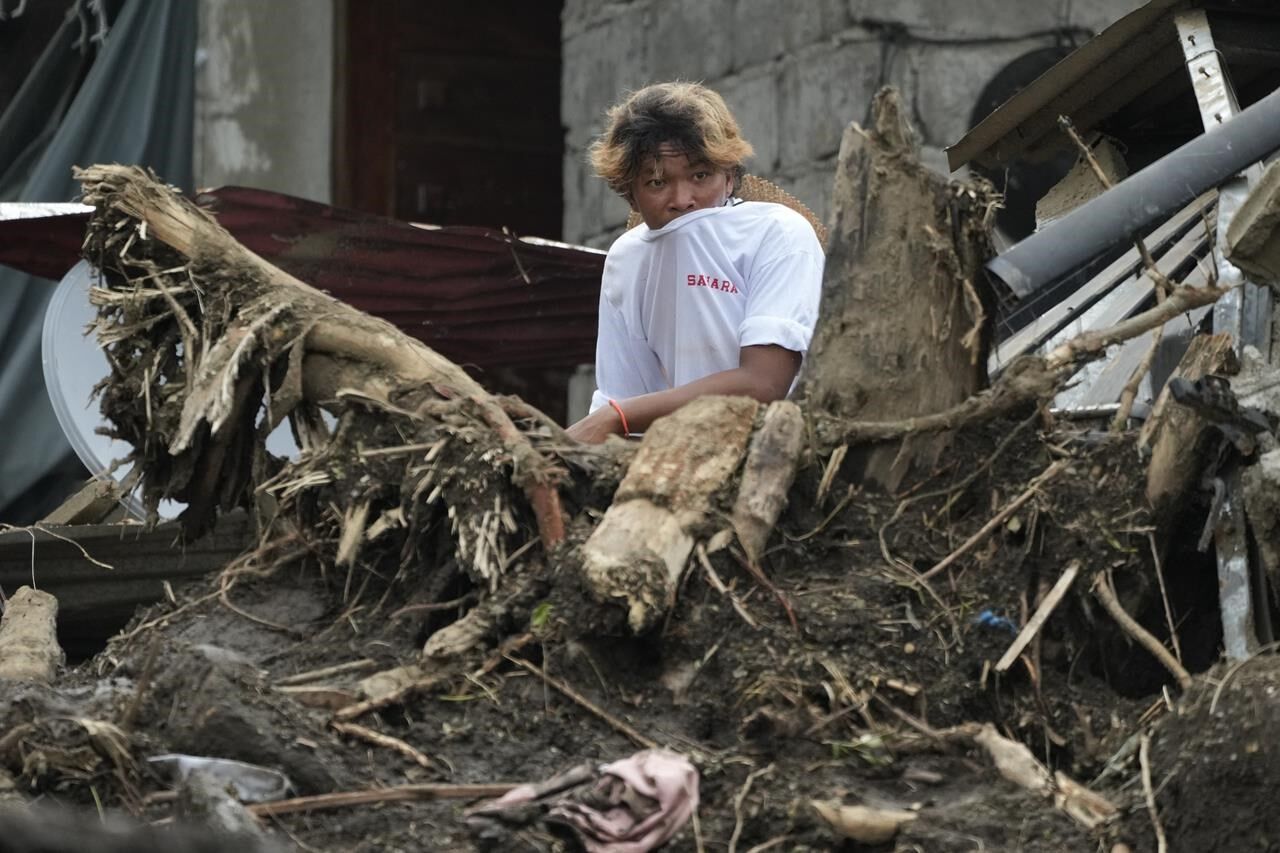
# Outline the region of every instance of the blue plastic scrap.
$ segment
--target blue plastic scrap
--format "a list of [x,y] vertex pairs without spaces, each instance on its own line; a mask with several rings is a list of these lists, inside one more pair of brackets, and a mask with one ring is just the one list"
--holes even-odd
[[974,624],[1001,630],[1005,630],[1012,634],[1017,634],[1017,627],[1012,621],[1005,617],[1000,616],[988,609],[983,611],[973,619]]

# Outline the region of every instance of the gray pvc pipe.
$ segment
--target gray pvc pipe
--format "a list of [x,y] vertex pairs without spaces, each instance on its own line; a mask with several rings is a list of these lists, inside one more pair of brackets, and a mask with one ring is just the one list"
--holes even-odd
[[1171,215],[1205,192],[1280,148],[1280,90],[1275,91],[1221,125],[1201,135],[1037,232],[988,262],[986,268],[1022,298],[1055,281],[1117,245],[1128,242],[1150,226]]

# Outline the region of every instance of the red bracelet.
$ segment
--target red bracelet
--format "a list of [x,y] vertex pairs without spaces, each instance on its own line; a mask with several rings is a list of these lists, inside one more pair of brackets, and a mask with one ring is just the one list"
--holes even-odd
[[630,431],[624,411],[618,402],[613,399],[608,399],[608,403],[617,413],[621,421],[624,436],[630,435]]

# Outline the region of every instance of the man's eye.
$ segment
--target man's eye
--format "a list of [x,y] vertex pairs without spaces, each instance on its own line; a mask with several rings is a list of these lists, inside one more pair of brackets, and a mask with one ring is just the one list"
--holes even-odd
[[665,181],[661,179],[652,179],[647,182],[648,186],[655,189],[663,187],[665,185]]
[[705,171],[700,171],[693,174],[694,179],[699,181],[704,180],[710,176],[710,173]]

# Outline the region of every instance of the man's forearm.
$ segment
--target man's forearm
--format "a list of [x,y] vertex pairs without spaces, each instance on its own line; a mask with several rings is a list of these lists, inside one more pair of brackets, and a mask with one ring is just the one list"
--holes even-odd
[[592,443],[604,441],[609,435],[644,432],[656,420],[672,412],[696,398],[709,395],[748,396],[765,403],[784,398],[800,368],[802,354],[773,345],[760,345],[741,348],[739,367],[719,372],[675,388],[611,401],[615,405],[603,406],[568,428],[567,433],[576,440]]
[[783,381],[781,376],[762,376],[760,372],[743,366],[710,375],[682,386],[616,401],[624,411],[630,433],[644,432],[653,421],[672,412],[696,398],[709,395],[748,396],[766,403],[786,397],[795,371]]

